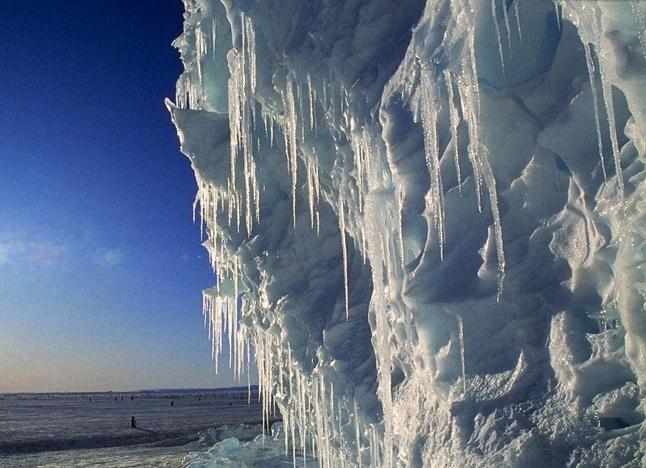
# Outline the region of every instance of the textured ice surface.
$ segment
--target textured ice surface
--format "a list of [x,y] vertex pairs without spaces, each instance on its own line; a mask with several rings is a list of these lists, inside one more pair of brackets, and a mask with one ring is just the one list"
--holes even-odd
[[[183,468],[251,468],[255,467],[262,468],[296,467],[303,468],[307,466],[301,457],[297,462],[290,456],[286,455],[279,430],[270,435],[259,435],[247,442],[243,442],[234,437],[227,438],[215,444],[207,451],[196,451],[187,455],[182,464]],[[319,468],[315,462],[309,460],[309,468]]]
[[[303,462],[314,455],[321,466],[538,467],[645,466],[646,314],[644,309],[646,240],[646,3],[637,1],[501,0],[187,0],[184,33],[176,41],[186,69],[178,81],[176,101],[168,103],[184,152],[192,162],[198,185],[197,205],[218,283],[205,292],[205,316],[213,336],[214,357],[228,341],[233,366],[241,370],[255,353],[263,394],[272,396],[285,418],[285,451]],[[266,397],[266,418],[273,409]]]

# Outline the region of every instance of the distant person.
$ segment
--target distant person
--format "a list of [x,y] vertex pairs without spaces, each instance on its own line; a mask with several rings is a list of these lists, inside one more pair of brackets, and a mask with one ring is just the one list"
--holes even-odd
[[137,428],[136,424],[136,420],[135,416],[131,416],[131,420],[130,425],[133,429]]
[[170,405],[172,408],[174,405],[174,401],[171,400]]

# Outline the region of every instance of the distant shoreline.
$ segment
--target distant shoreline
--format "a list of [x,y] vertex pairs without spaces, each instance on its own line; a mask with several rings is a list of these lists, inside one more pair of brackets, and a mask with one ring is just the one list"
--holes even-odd
[[50,391],[28,392],[0,392],[0,397],[5,396],[14,396],[23,395],[27,396],[34,395],[92,395],[115,394],[142,394],[151,393],[155,394],[166,393],[189,393],[212,392],[243,391],[247,392],[250,387],[252,391],[258,389],[258,385],[254,384],[250,386],[219,387],[211,388],[168,388],[154,389],[130,390],[80,391]]

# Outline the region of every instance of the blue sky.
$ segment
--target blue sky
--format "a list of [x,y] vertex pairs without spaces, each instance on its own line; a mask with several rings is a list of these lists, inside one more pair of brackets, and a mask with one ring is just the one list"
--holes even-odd
[[177,139],[162,99],[174,96],[174,82],[182,69],[176,52],[169,44],[181,32],[182,6],[179,0],[107,0],[54,2],[33,0],[0,1],[1,80],[0,103],[0,376],[0,391],[60,391],[218,386],[232,383],[226,372],[216,378],[210,358],[210,346],[201,317],[201,290],[214,280],[190,213],[196,185],[187,159],[179,153]]

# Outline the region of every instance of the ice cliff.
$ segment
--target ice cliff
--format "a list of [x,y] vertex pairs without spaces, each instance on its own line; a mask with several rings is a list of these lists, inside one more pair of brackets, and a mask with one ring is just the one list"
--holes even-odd
[[196,204],[218,283],[204,293],[205,317],[212,335],[214,358],[230,345],[229,363],[240,371],[255,354],[267,413],[271,411],[270,394],[285,421],[285,449],[302,463],[314,457],[320,467],[646,467],[646,309],[646,167],[646,2],[623,0],[185,0],[184,32],[176,41],[186,71],[178,79],[176,100],[167,103],[199,185]]

